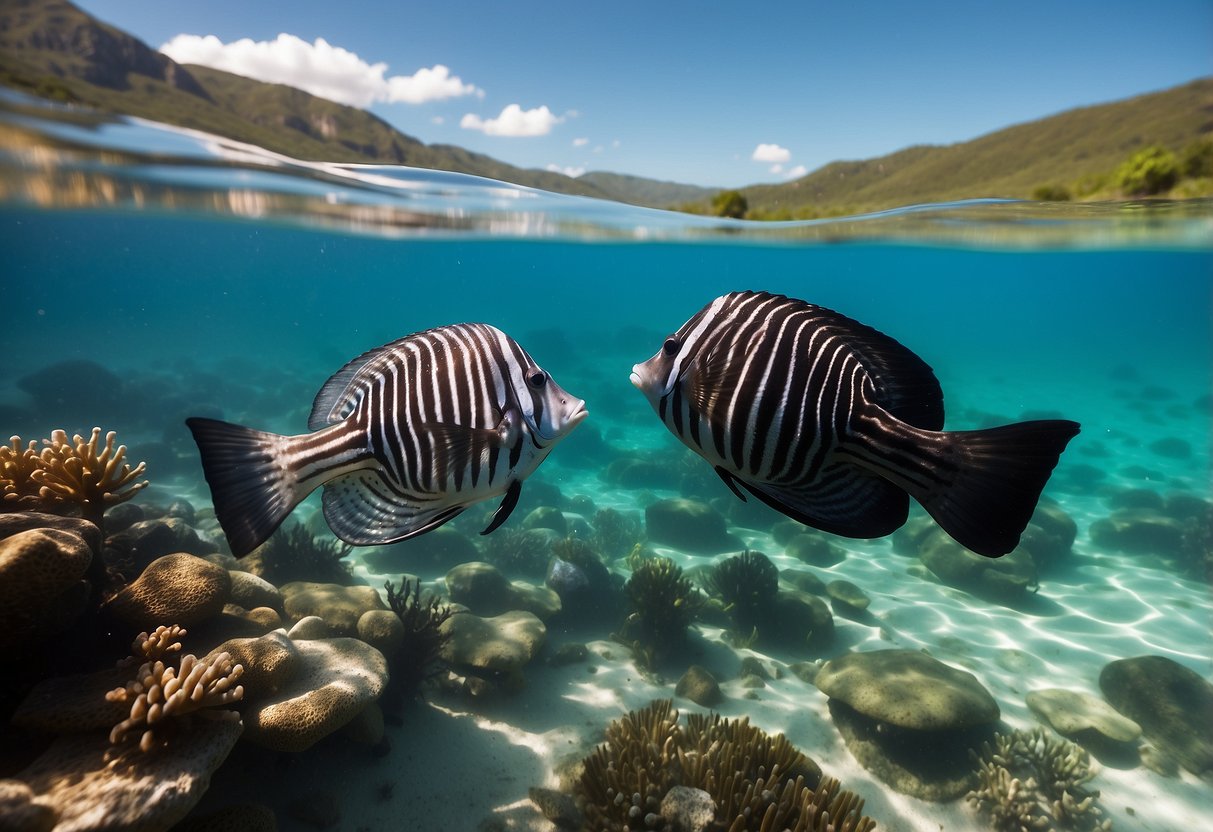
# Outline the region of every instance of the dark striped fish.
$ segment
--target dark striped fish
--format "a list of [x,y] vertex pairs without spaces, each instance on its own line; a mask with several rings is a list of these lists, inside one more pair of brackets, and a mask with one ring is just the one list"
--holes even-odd
[[738,497],[745,500],[739,485],[770,506],[807,525],[846,537],[871,538],[889,534],[906,522],[910,495],[920,502],[948,534],[974,552],[995,558],[1014,549],[1061,454],[1080,426],[1067,420],[1040,420],[975,431],[943,431],[943,393],[929,365],[890,337],[833,311],[779,295],[741,291],[716,298],[671,335],[654,357],[632,369],[631,381],[645,394],[666,426],[691,449],[703,456]]
[[419,535],[449,521],[473,503],[505,495],[484,534],[502,525],[517,503],[523,481],[545,459],[550,450],[588,415],[583,401],[568,394],[509,336],[488,324],[457,324],[413,334],[356,358],[325,383],[315,399],[308,426],[315,433],[282,436],[210,419],[187,419],[197,444],[217,515],[235,555],[242,556],[264,542],[302,499],[322,484],[325,519],[338,537],[353,545],[387,544]]

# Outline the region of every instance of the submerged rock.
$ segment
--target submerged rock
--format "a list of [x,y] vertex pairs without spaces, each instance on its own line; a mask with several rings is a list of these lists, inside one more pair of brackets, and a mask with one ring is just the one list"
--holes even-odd
[[676,695],[684,697],[706,708],[714,707],[722,701],[724,697],[716,679],[707,669],[697,665],[692,665],[678,681],[675,691]]
[[860,763],[898,791],[929,801],[948,801],[969,791],[972,766],[968,751],[991,737],[1001,715],[996,701],[972,674],[951,667],[922,653],[909,650],[884,650],[849,654],[827,662],[817,673],[813,683],[829,697],[830,714],[848,747]]
[[709,505],[699,501],[682,498],[672,498],[648,504],[645,511],[646,529],[649,539],[687,552],[716,553],[738,548],[736,540],[728,534],[723,516]]
[[1145,655],[1111,662],[1102,669],[1099,680],[1101,690],[1108,701],[1120,713],[1139,724],[1145,736],[1166,753],[1175,758],[1187,769],[1198,776],[1213,769],[1213,686],[1195,672],[1165,656]]

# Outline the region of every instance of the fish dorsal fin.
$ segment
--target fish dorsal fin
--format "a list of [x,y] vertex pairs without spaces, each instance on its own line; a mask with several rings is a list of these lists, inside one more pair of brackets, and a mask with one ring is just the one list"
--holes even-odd
[[696,412],[711,418],[711,414],[716,413],[716,404],[722,395],[733,392],[740,383],[745,361],[735,360],[730,361],[726,350],[717,347],[710,350],[696,358],[686,375],[687,380],[684,391]]
[[451,520],[466,508],[466,504],[414,502],[399,493],[374,470],[360,470],[333,479],[324,485],[323,504],[325,519],[334,533],[344,541],[353,545],[377,545],[393,543],[425,533]]
[[317,394],[309,417],[308,428],[313,431],[344,420],[350,415],[362,393],[358,385],[363,370],[375,367],[390,357],[405,339],[400,339],[391,343],[366,352],[352,360],[326,381]]
[[891,337],[873,328],[840,314],[819,307],[820,312],[835,326],[846,333],[851,347],[861,360],[876,388],[876,402],[898,419],[918,428],[935,431],[941,430],[944,423],[943,393],[931,367],[917,355]]

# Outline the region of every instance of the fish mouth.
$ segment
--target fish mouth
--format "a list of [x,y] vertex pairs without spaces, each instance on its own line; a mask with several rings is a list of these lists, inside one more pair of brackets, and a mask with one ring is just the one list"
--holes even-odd
[[630,375],[629,379],[632,385],[638,389],[643,389],[643,380],[640,374],[634,367]]
[[567,429],[571,429],[582,422],[589,416],[589,412],[583,400],[574,412],[569,416],[568,420]]

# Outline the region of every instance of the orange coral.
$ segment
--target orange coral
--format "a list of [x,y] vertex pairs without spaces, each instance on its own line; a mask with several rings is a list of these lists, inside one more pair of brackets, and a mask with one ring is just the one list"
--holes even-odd
[[[133,467],[125,462],[126,445],[114,446],[116,431],[106,433],[104,447],[100,448],[101,428],[94,427],[90,439],[86,440],[77,433],[69,443],[64,430],[55,430],[49,440],[42,440],[45,446],[38,455],[39,466],[28,474],[29,478],[39,485],[38,496],[46,502],[71,502],[79,505],[85,518],[99,524],[105,508],[129,500],[135,493],[148,485],[148,481],[134,482],[145,471],[145,462]],[[18,440],[14,438],[13,449],[19,448]]]
[[23,448],[21,437],[13,435],[10,439],[10,446],[0,446],[0,494],[5,502],[37,502],[40,485],[32,477],[33,472],[41,468],[41,460],[36,449],[36,441],[30,440],[27,447]]
[[146,662],[139,668],[134,679],[106,694],[106,700],[113,702],[130,703],[130,717],[115,725],[110,734],[110,743],[119,744],[136,734],[140,735],[139,746],[144,753],[150,751],[157,743],[155,732],[164,720],[186,714],[203,708],[229,704],[243,698],[243,687],[236,683],[244,671],[242,665],[233,663],[229,654],[224,652],[199,659],[191,654],[183,657],[179,668],[167,667],[163,661]]

